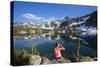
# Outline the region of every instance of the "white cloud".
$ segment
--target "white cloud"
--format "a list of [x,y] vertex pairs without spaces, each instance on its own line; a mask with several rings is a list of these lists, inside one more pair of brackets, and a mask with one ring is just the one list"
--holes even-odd
[[49,18],[47,19],[51,21],[53,20],[56,20],[58,18],[53,17],[51,17]]
[[45,18],[42,20],[43,22],[48,21],[58,20],[58,18],[52,17],[48,18],[46,18],[45,20]]
[[28,13],[26,13],[21,16],[27,20],[31,21],[44,22],[55,20],[59,19],[60,18],[52,17],[54,16],[47,18],[38,16],[34,14]]
[[34,20],[40,21],[41,20],[45,18],[41,17],[40,17],[30,13],[26,13],[21,16],[25,18],[25,19]]

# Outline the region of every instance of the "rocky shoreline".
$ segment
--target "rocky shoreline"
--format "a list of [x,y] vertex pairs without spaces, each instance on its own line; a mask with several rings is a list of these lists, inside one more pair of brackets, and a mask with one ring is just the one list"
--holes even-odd
[[30,64],[33,65],[47,64],[52,64],[61,63],[69,63],[73,62],[73,59],[74,59],[74,62],[88,62],[97,61],[95,59],[88,56],[81,56],[77,58],[73,58],[71,59],[66,58],[66,60],[64,57],[64,60],[58,59],[59,60],[55,63],[55,59],[52,59],[52,60],[45,57],[42,57],[38,55],[31,55],[31,57]]

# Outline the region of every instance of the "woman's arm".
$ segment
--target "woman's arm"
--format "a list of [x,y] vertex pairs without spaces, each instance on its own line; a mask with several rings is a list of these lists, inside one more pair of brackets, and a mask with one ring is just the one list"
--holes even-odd
[[60,50],[65,50],[65,49],[61,44],[60,46]]

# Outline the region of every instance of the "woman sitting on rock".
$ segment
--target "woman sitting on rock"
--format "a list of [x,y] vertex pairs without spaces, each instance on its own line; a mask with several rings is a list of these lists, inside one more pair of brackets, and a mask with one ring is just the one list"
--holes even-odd
[[61,51],[66,49],[59,43],[56,43],[56,45],[54,51],[54,58],[56,59],[55,63],[57,63],[59,58],[60,59],[63,61],[64,61],[64,59],[61,54]]

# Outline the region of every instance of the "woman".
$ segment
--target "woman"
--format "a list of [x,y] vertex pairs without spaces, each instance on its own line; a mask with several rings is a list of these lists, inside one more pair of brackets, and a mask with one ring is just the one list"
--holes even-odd
[[55,64],[56,62],[57,64],[58,59],[64,60],[64,58],[62,58],[61,51],[66,49],[59,43],[56,43],[56,45],[54,51],[54,56],[56,60]]

